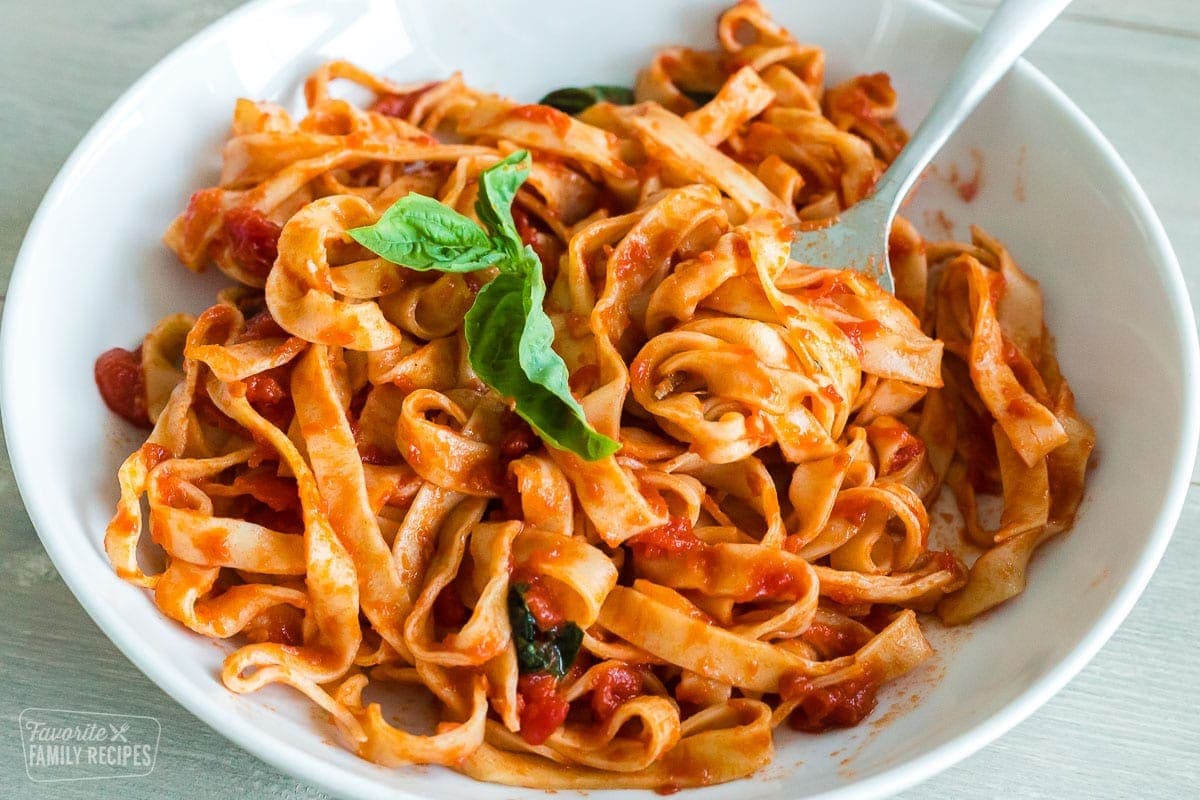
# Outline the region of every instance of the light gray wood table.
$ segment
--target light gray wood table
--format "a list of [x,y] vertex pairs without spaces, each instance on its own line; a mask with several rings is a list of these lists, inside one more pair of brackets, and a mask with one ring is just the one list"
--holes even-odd
[[[18,496],[6,457],[0,452],[0,798],[286,798],[325,797],[227,742],[158,689],[116,650],[83,612],[45,555]],[[904,795],[908,798],[1192,798],[1200,796],[1200,604],[1196,599],[1200,558],[1200,485],[1195,476],[1175,538],[1147,591],[1121,629],[1082,674],[1036,714],[981,752]],[[170,49],[235,5],[237,0],[39,0],[0,0],[0,286],[6,285],[21,239],[42,195],[59,167],[90,125],[126,87]],[[1194,304],[1200,291],[1200,0],[1078,0],[1033,49],[1030,56],[1093,119],[1126,159],[1160,213],[1183,265]],[[155,716],[163,725],[157,763],[151,776],[131,780],[36,784],[26,778],[16,717],[26,707],[63,707]],[[994,2],[957,0],[949,5],[977,22]]]

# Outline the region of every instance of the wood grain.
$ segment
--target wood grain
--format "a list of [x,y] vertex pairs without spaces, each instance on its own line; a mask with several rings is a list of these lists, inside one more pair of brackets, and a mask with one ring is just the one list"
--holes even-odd
[[[325,798],[229,743],[168,698],[129,663],[90,621],[58,577],[37,539],[15,490],[6,455],[0,454],[0,643],[0,798],[225,798]],[[1031,718],[973,757],[905,794],[904,798],[1191,798],[1200,784],[1200,724],[1193,693],[1200,680],[1200,621],[1195,600],[1196,566],[1200,561],[1200,488],[1198,483],[1190,494],[1176,535],[1152,583],[1124,625],[1083,673]],[[0,0],[0,188],[0,285],[6,285],[23,232],[52,177],[87,128],[130,83],[170,49],[238,3],[233,0],[129,0],[115,4],[60,0],[25,3]],[[1200,123],[1200,4],[1194,0],[1078,0],[1029,55],[1095,121],[1126,159],[1155,204],[1180,255],[1194,304],[1200,292],[1200,162],[1194,146]],[[63,706],[159,717],[163,727],[157,766],[149,778],[111,783],[33,784],[25,777],[16,720],[22,707]],[[985,18],[994,0],[960,0],[949,5],[977,22]]]

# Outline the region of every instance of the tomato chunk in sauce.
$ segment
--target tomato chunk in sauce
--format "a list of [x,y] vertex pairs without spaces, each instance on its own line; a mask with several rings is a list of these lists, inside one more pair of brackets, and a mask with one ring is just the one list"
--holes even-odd
[[108,408],[134,425],[148,429],[152,427],[148,412],[144,372],[141,363],[141,346],[133,351],[117,348],[110,349],[99,356],[94,364],[94,378],[102,398]]
[[278,241],[281,231],[280,226],[269,220],[260,212],[252,208],[241,207],[232,209],[224,215],[224,234],[229,245],[231,257],[246,271],[265,280],[276,260],[278,253]]
[[518,680],[518,713],[521,724],[520,734],[527,743],[535,746],[544,743],[565,720],[569,709],[569,703],[557,692],[557,681],[550,673],[540,672],[523,675]]
[[678,517],[671,517],[668,523],[645,531],[630,538],[627,543],[637,555],[649,558],[662,558],[704,548],[705,543],[695,536],[689,519]]
[[610,664],[600,675],[591,695],[591,708],[596,718],[602,722],[606,722],[621,705],[640,694],[643,689],[643,680],[641,672],[630,666],[618,664]]
[[806,676],[798,674],[787,675],[781,680],[780,693],[785,700],[799,700],[799,704],[789,718],[789,724],[793,729],[805,732],[816,733],[839,727],[850,727],[858,724],[875,709],[881,679],[870,669],[861,669],[857,674],[839,683],[818,687]]
[[523,598],[526,605],[541,630],[549,630],[566,621],[565,615],[551,585],[540,575],[532,575],[520,570],[513,578],[513,582],[524,584],[528,587],[525,591]]

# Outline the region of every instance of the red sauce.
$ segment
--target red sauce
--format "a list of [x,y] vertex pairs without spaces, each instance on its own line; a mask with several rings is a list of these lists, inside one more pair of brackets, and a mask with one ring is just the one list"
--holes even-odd
[[294,646],[303,644],[303,614],[299,609],[283,604],[268,609],[255,617],[245,628],[244,633],[249,641],[258,643],[265,642]]
[[[581,367],[571,374],[569,380],[569,388],[573,396],[578,399],[590,392],[600,376],[600,370],[598,364],[588,364]],[[640,368],[643,374],[649,369],[648,361],[634,361],[634,368]],[[643,380],[648,380],[648,375],[643,375]]]
[[606,722],[619,706],[643,692],[643,680],[641,672],[631,667],[612,663],[599,676],[591,695],[591,708],[597,719],[602,722]]
[[147,469],[152,469],[159,464],[166,460],[170,459],[173,455],[166,448],[156,443],[148,442],[141,447],[142,458],[146,465]]
[[535,746],[544,743],[561,725],[566,718],[570,705],[557,693],[557,683],[554,677],[547,673],[541,672],[522,675],[518,681],[518,710],[521,726],[520,734],[527,743]]
[[288,336],[287,332],[283,330],[267,310],[263,310],[256,314],[246,321],[243,331],[234,339],[235,343],[239,343],[271,338],[284,338]]
[[523,105],[515,108],[508,112],[508,117],[527,121],[534,124],[545,125],[551,128],[557,136],[561,138],[566,137],[570,130],[571,124],[571,118],[563,112],[549,106],[539,105]]
[[511,210],[515,225],[518,233],[523,243],[528,245],[533,246],[537,243],[537,235],[538,231],[532,223],[528,214],[521,208],[514,206]]
[[362,461],[367,464],[383,466],[391,466],[399,463],[399,457],[391,455],[374,444],[358,444],[358,450]]
[[1016,417],[1027,417],[1032,416],[1035,410],[1034,405],[1024,398],[1018,397],[1010,400],[1006,405],[1006,412],[1010,415]]
[[262,468],[249,471],[235,478],[231,485],[232,489],[248,494],[274,511],[283,511],[289,509],[299,509],[300,504],[297,484],[295,480],[278,476],[272,468]]
[[890,460],[888,472],[893,472],[901,470],[911,462],[921,457],[925,451],[925,444],[915,437],[905,434],[906,442],[896,449]]
[[369,110],[389,117],[406,118],[410,115],[418,100],[430,90],[439,84],[439,82],[431,82],[411,92],[399,94],[389,93],[380,95],[374,103],[370,106]]
[[250,496],[243,496],[244,503],[240,506],[241,510],[231,516],[239,517],[249,522],[283,533],[302,533],[305,528],[301,510],[298,504],[278,511]]
[[764,599],[773,599],[796,598],[802,593],[803,587],[802,579],[784,566],[775,564],[759,569],[753,570],[749,576],[746,587],[734,600],[741,602],[748,602]]
[[245,378],[245,397],[252,407],[271,423],[282,430],[286,430],[294,412],[294,407],[288,388],[290,384],[290,365],[285,365]]
[[644,237],[639,235],[630,235],[622,242],[619,254],[612,266],[612,271],[614,278],[621,279],[635,273],[651,260],[650,250]]
[[957,557],[952,553],[946,550],[939,550],[928,553],[940,571],[949,571],[957,577],[962,577],[966,571],[964,567]]
[[470,613],[461,598],[456,579],[442,589],[435,600],[432,611],[435,624],[444,628],[460,628],[469,620]]
[[668,557],[703,548],[705,543],[696,537],[689,520],[681,517],[671,517],[667,524],[650,529],[632,537],[626,542],[638,557],[655,558]]
[[958,176],[956,167],[953,171],[952,178],[957,192],[963,201],[968,203],[974,200],[980,189],[983,165],[982,153],[974,148],[969,152],[974,163],[974,168],[970,177],[965,180],[955,180]]
[[821,386],[820,393],[826,397],[832,402],[837,403],[841,402],[843,398],[837,390],[831,385]]
[[526,421],[514,413],[509,412],[505,417],[505,430],[500,442],[499,447],[502,458],[507,461],[518,459],[536,447],[539,441],[538,437]]
[[800,674],[787,675],[781,680],[780,693],[785,700],[800,700],[799,704],[788,720],[794,730],[817,733],[833,728],[855,726],[875,709],[880,681],[870,670],[862,669],[859,673],[839,683],[818,688],[813,686],[810,678]]
[[541,575],[531,575],[519,573],[513,577],[512,582],[526,584],[528,588],[524,595],[524,602],[540,628],[544,630],[549,630],[564,622],[566,618],[560,607],[560,603],[549,583]]
[[836,274],[825,278],[807,290],[811,299],[816,300],[825,298],[835,294],[842,294],[851,293],[852,289]]
[[189,245],[195,246],[197,238],[203,235],[203,231],[220,211],[223,190],[217,187],[214,187],[197,191],[190,197],[183,216],[184,226]]
[[276,260],[278,253],[278,241],[281,231],[280,227],[266,218],[261,212],[252,208],[242,207],[229,210],[224,216],[224,235],[228,242],[230,256],[246,271],[265,280]]
[[113,348],[100,355],[94,364],[94,379],[103,400],[110,410],[135,425],[148,429],[152,427],[148,414],[145,378],[141,363],[141,346],[133,352],[121,348]]
[[489,521],[523,520],[523,510],[519,488],[516,476],[508,475],[503,482],[499,492],[500,507],[492,510],[489,514]]
[[885,629],[894,619],[896,615],[896,607],[888,604],[873,604],[867,615],[858,620],[862,624],[869,628],[874,632],[878,633]]
[[857,651],[869,641],[869,637],[851,628],[837,627],[814,621],[802,635],[804,640],[818,649],[823,657],[827,659],[849,655]]
[[847,498],[840,498],[834,503],[833,514],[857,526],[862,526],[865,522],[870,509],[870,501],[860,497],[851,497]]
[[863,337],[872,338],[881,328],[880,323],[874,319],[855,322],[837,322],[837,327],[842,330],[861,358],[863,352]]

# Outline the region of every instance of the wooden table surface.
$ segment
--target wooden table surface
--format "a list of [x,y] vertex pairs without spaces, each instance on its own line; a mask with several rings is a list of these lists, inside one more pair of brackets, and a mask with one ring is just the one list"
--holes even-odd
[[[121,655],[84,613],[47,558],[19,499],[5,453],[0,449],[0,798],[289,798],[326,796],[233,746],[164,694]],[[1200,483],[1195,475],[1175,537],[1148,589],[1119,631],[1082,673],[1032,717],[979,753],[902,796],[906,798],[1193,798],[1200,792],[1200,714],[1195,697],[1200,683],[1200,605],[1195,601],[1200,550]],[[138,76],[176,45],[239,3],[235,0],[124,0],[110,4],[83,0],[0,1],[0,286],[6,285],[25,229],[56,171],[92,123]],[[1200,288],[1200,0],[1078,0],[1032,49],[1030,56],[1095,122],[1125,158],[1155,206],[1180,257],[1195,309]],[[154,773],[135,780],[37,784],[26,778],[16,717],[27,707],[63,707],[155,716],[163,726]],[[956,0],[948,5],[976,22],[984,19],[995,0]]]

